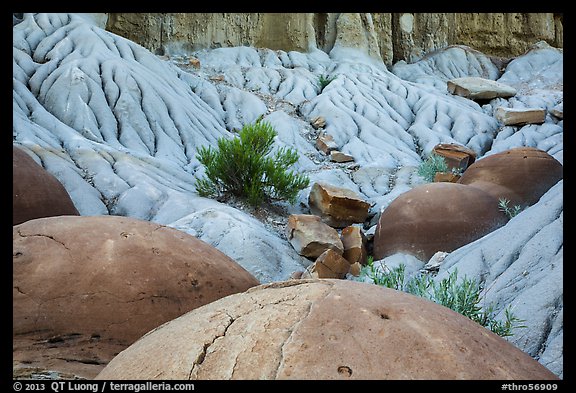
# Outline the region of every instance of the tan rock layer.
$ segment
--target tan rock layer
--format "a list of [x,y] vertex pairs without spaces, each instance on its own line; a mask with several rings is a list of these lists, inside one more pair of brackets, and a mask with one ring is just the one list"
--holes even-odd
[[136,42],[154,52],[159,53],[246,45],[273,49],[305,51],[315,47],[329,53],[334,46],[356,47],[374,58],[382,59],[388,66],[399,60],[415,61],[428,52],[455,44],[466,45],[489,55],[505,57],[517,56],[525,52],[533,43],[543,40],[556,47],[563,47],[563,19],[561,14],[545,13],[109,13],[106,26],[107,30]]

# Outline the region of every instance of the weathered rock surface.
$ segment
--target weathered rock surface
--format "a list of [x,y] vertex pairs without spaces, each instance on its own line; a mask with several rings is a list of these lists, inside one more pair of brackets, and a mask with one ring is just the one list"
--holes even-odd
[[536,124],[540,124],[544,123],[546,115],[546,110],[538,108],[529,108],[517,109],[497,107],[494,112],[496,119],[505,125],[515,125]]
[[304,379],[308,380],[389,379],[450,379],[555,380],[556,376],[528,355],[480,325],[449,309],[418,297],[387,288],[345,280],[324,279],[320,280],[294,280],[258,286],[243,293],[232,295],[190,312],[150,332],[117,356],[103,369],[96,379],[224,379]]
[[13,170],[12,174],[13,182],[13,203],[12,207],[13,213],[13,225],[17,225],[29,220],[38,218],[65,215],[79,215],[79,213],[65,188],[62,184],[54,175],[47,171],[40,165],[26,152],[16,146],[13,146]]
[[13,358],[29,367],[53,368],[63,366],[57,359],[65,359],[73,365],[66,370],[76,370],[79,363],[89,363],[101,368],[120,350],[125,348],[148,331],[195,308],[233,293],[241,292],[260,283],[235,261],[213,247],[187,234],[165,226],[131,218],[112,216],[62,216],[31,220],[13,227]]
[[376,260],[401,252],[417,256],[421,261],[426,262],[438,251],[449,252],[480,238],[505,224],[507,220],[505,215],[498,210],[498,199],[479,189],[458,183],[436,182],[422,185],[414,188],[398,197],[381,213],[373,242],[373,255]]
[[309,205],[312,213],[321,217],[322,221],[333,227],[341,228],[356,223],[361,223],[365,221],[369,215],[370,203],[364,200],[354,191],[322,182],[315,182],[312,187],[309,194]]
[[[537,42],[524,54],[512,60],[498,81],[514,87],[519,92],[516,96],[509,99],[494,99],[486,109],[489,113],[493,113],[494,108],[501,107],[517,109],[530,108],[544,108],[550,110],[563,102],[563,49],[554,48],[544,42]],[[563,122],[547,115],[545,121],[542,125],[530,124],[519,127],[515,126],[501,126],[499,131],[490,149],[490,154],[498,153],[513,148],[524,146],[537,148],[546,152],[562,163],[563,159]]]
[[[299,255],[291,244],[286,239],[285,224],[276,231],[271,231],[266,225],[250,215],[236,208],[203,198],[201,200],[195,199],[191,200],[197,210],[170,223],[169,226],[192,235],[213,246],[233,259],[262,283],[275,281],[287,278],[292,272],[302,270],[311,263],[307,258]],[[282,221],[286,223],[286,217]],[[172,213],[168,208],[168,213]],[[281,232],[281,236],[276,232]]]
[[320,217],[313,215],[298,214],[289,216],[287,227],[287,238],[297,252],[301,255],[311,258],[317,258],[328,249],[332,249],[342,255],[344,248],[342,242],[337,231],[333,228],[322,222]]
[[[200,146],[215,146],[218,137],[234,137],[234,130],[261,117],[272,122],[278,133],[277,146],[295,148],[300,154],[295,170],[310,175],[312,182],[323,181],[353,190],[373,205],[372,212],[382,211],[397,197],[422,183],[415,171],[424,158],[420,155],[440,143],[458,143],[475,151],[479,158],[521,146],[536,147],[563,163],[563,121],[550,113],[542,125],[504,126],[493,117],[494,108],[546,108],[548,112],[563,102],[563,50],[539,43],[512,60],[492,58],[491,54],[506,57],[526,39],[542,27],[561,27],[561,15],[543,14],[458,14],[394,14],[318,15],[317,21],[331,39],[316,38],[320,49],[302,52],[244,46],[232,47],[238,23],[224,23],[228,40],[218,48],[193,52],[165,50],[165,56],[156,56],[136,44],[101,29],[74,14],[26,13],[13,17],[13,145],[33,151],[45,170],[55,175],[66,188],[79,212],[84,215],[116,214],[176,227],[209,243],[236,260],[263,283],[286,278],[310,264],[310,260],[298,255],[286,238],[284,224],[270,225],[265,208],[253,216],[249,211],[197,196],[193,182],[204,173],[194,155]],[[480,76],[513,86],[519,93],[510,99],[497,98],[484,105],[446,93],[446,81],[465,76]],[[313,146],[318,133],[310,122],[320,116],[326,120],[323,131],[332,136],[340,150],[355,157],[354,165],[332,163]],[[296,206],[279,205],[287,214],[308,213],[308,189],[300,193]],[[400,43],[411,49],[409,63],[392,65],[385,59],[402,58]],[[390,35],[380,33],[395,26],[405,32],[393,45]],[[452,38],[444,32],[456,33],[458,43],[477,42],[469,47],[445,45]],[[473,27],[464,30],[451,23],[459,18],[470,18]],[[549,361],[562,340],[553,339],[546,350]],[[321,75],[336,78],[320,92],[318,81]],[[376,41],[386,65],[373,55]],[[377,34],[353,34],[373,27]],[[544,38],[557,47],[562,39]],[[562,332],[562,326],[555,321],[551,330]],[[499,48],[502,53],[470,49]],[[218,28],[212,19],[205,33]],[[546,336],[548,326],[541,323],[540,332]],[[562,356],[554,360],[561,370]],[[138,36],[136,25],[129,29]],[[190,61],[198,59],[200,68]]]
[[337,44],[360,48],[372,57],[382,59],[387,65],[403,59],[411,63],[432,51],[454,44],[464,44],[491,55],[509,57],[522,55],[534,41],[545,40],[558,47],[563,45],[563,20],[561,14],[543,13],[316,13],[154,13],[112,13],[107,15],[107,29],[142,45],[153,52],[164,53],[177,53],[182,51],[245,45],[290,51],[294,50],[305,51],[313,47],[329,53]]
[[504,320],[505,309],[509,307],[513,314],[520,319],[526,328],[516,328],[507,340],[526,352],[559,376],[563,377],[563,196],[561,191],[564,186],[562,179],[541,197],[538,203],[523,210],[503,227],[447,255],[440,267],[436,280],[441,280],[457,269],[459,278],[467,277],[481,280],[485,289],[483,293],[485,304],[494,304],[497,319]]
[[499,97],[508,98],[516,95],[517,91],[512,87],[489,79],[478,77],[465,77],[449,80],[447,83],[447,90],[452,94],[464,97],[473,100],[488,100]]
[[458,181],[458,183],[472,186],[483,190],[497,199],[505,198],[509,201],[511,206],[517,205],[525,207],[536,203],[542,195],[563,178],[563,165],[553,157],[544,151],[536,148],[528,147],[520,147],[507,150],[499,153],[488,155],[477,161],[469,167]]

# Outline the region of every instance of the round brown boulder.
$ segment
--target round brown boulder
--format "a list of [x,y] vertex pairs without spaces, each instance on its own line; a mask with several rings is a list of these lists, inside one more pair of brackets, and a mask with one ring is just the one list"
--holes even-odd
[[243,291],[260,283],[257,279],[233,260],[212,246],[186,233],[155,223],[119,216],[62,216],[31,220],[13,227],[13,325],[14,351],[22,361],[38,360],[37,356],[43,356],[56,348],[60,350],[59,356],[72,361],[99,365],[98,371],[116,354],[150,330],[193,309],[231,294]]
[[458,183],[468,185],[479,188],[492,195],[497,199],[504,198],[509,201],[509,206],[519,205],[523,208],[534,204],[553,186],[563,178],[563,166],[560,162],[543,150],[530,147],[518,147],[487,156],[474,162],[462,175]]
[[38,164],[25,152],[16,146],[13,146],[13,226],[32,219],[46,217],[66,215],[80,215],[66,190],[57,178]]
[[240,294],[235,294],[198,308],[150,332],[113,359],[96,378],[110,380],[201,379],[299,379],[304,380],[391,379],[558,379],[552,372],[512,344],[471,320],[445,307],[403,292],[366,283],[334,279],[305,279],[271,283],[258,286]]
[[398,196],[382,213],[378,221],[373,242],[373,254],[375,261],[397,253],[406,253],[415,256],[426,263],[437,251],[450,252],[484,236],[507,222],[507,216],[498,209],[498,200],[489,194],[479,189],[456,183],[441,182],[420,185]]

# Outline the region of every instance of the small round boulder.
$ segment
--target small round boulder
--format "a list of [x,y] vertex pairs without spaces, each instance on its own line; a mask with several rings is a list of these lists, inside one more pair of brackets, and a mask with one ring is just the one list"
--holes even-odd
[[438,251],[449,252],[480,238],[505,224],[508,217],[498,209],[498,200],[489,194],[479,189],[456,183],[441,182],[420,185],[398,196],[382,213],[378,221],[373,242],[373,254],[375,261],[397,253],[406,253],[426,262]]
[[[68,351],[66,358],[93,362],[101,368],[120,350],[126,347],[150,330],[193,309],[231,294],[243,291],[260,284],[258,280],[233,260],[212,246],[184,232],[151,222],[121,216],[62,216],[31,220],[13,227],[13,330],[14,346],[26,352],[26,343],[33,342],[36,347],[50,348],[57,345]],[[97,345],[111,345],[111,352],[103,351]]]
[[258,286],[240,294],[235,294],[198,308],[152,331],[116,356],[95,379],[110,380],[151,380],[155,379],[198,380],[212,379],[225,380],[354,380],[459,379],[558,380],[557,376],[517,347],[468,318],[445,307],[407,293],[366,283],[334,279],[305,279],[277,282]]
[[458,183],[479,188],[492,195],[497,199],[503,198],[508,200],[511,206],[518,205],[523,208],[534,204],[553,186],[563,178],[563,165],[557,160],[545,151],[531,147],[518,147],[487,156],[474,162],[462,175]]
[[47,171],[41,166],[29,155],[24,151],[16,146],[13,146],[13,225],[20,224],[31,219],[64,215],[80,215],[65,188],[56,177]]

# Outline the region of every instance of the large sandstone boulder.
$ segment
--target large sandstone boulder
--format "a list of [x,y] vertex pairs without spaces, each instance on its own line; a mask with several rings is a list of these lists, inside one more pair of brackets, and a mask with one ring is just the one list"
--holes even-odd
[[418,186],[400,195],[382,212],[377,225],[373,243],[373,253],[375,261],[400,252],[411,254],[426,262],[438,251],[450,252],[483,236],[503,225],[508,221],[504,213],[498,210],[498,200],[480,189],[456,183],[438,182]]
[[484,157],[473,164],[463,173],[458,183],[476,187],[492,195],[497,199],[506,198],[512,206],[518,205],[524,207],[532,205],[538,201],[542,195],[563,178],[563,166],[560,162],[543,150],[531,147],[518,147]]
[[95,379],[117,380],[190,379],[194,380],[211,379],[309,379],[326,380],[373,379],[421,379],[470,380],[477,379],[528,380],[558,380],[555,375],[528,355],[484,327],[445,307],[403,292],[370,284],[345,280],[324,279],[320,280],[293,280],[260,285],[240,294],[235,294],[198,308],[148,333],[113,359]]
[[31,367],[46,360],[47,353],[67,360],[67,364],[80,363],[95,365],[98,371],[118,352],[125,348],[148,331],[195,308],[233,293],[241,292],[260,283],[254,277],[222,252],[190,235],[166,226],[125,217],[113,216],[66,216],[31,220],[13,227],[13,319],[14,359],[28,363]]
[[322,221],[333,227],[342,228],[350,225],[354,223],[361,223],[365,221],[369,215],[370,203],[362,199],[360,195],[351,190],[335,186],[321,182],[316,182],[312,187],[309,196],[309,205],[312,213],[321,217]]
[[46,217],[66,215],[80,215],[65,188],[56,177],[47,171],[33,160],[26,152],[16,146],[13,146],[13,226],[32,219]]

